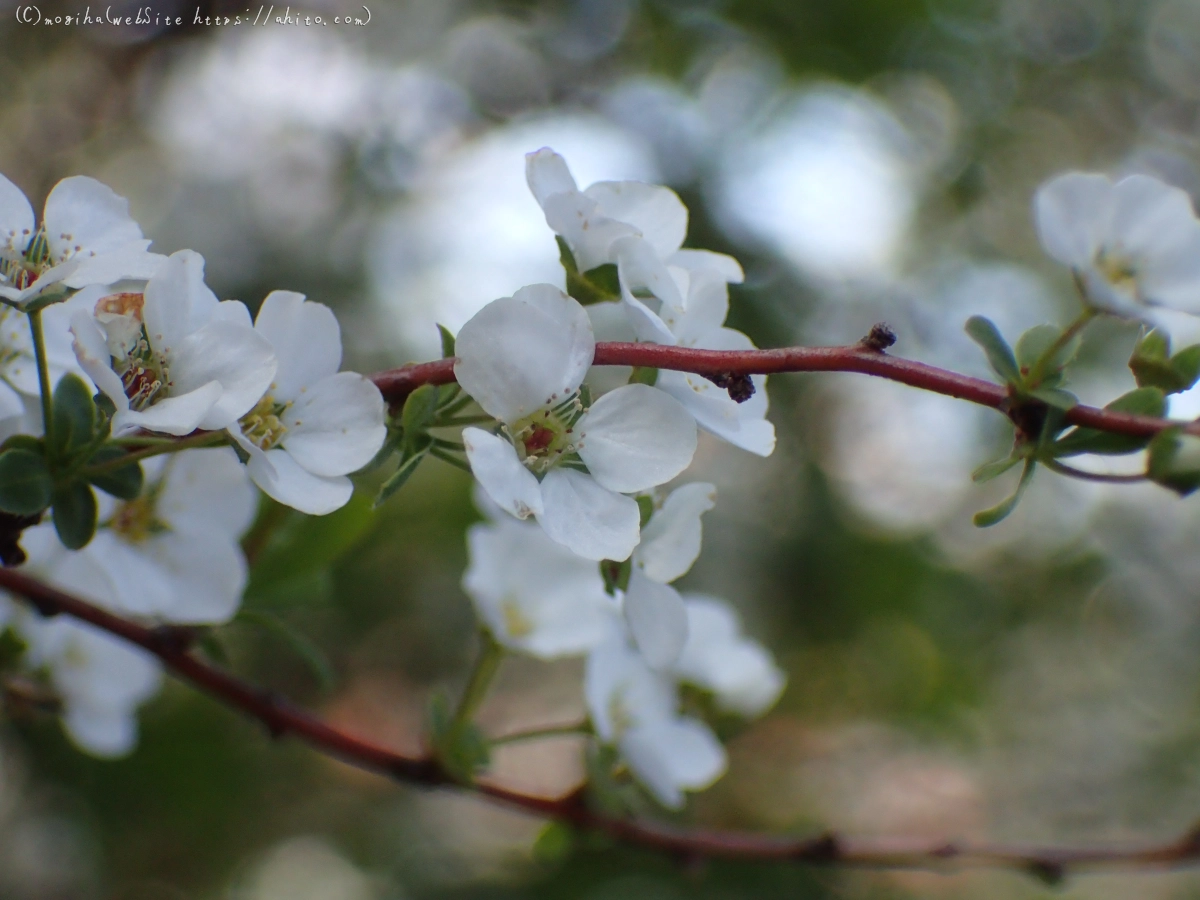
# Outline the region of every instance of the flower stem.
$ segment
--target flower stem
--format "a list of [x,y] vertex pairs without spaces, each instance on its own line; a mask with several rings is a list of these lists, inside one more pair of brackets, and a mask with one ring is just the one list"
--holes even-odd
[[440,460],[469,473],[471,472],[469,464],[435,445],[429,449],[429,454]]
[[43,419],[43,428],[47,446],[54,448],[52,408],[52,395],[46,353],[44,332],[40,309],[28,313],[35,354]]
[[1095,308],[1087,307],[1059,336],[1039,357],[1031,368],[1026,380],[1031,387],[1037,387],[1045,377],[1047,368],[1051,365],[1057,354],[1073,340],[1099,313]]
[[1138,483],[1148,480],[1147,476],[1141,473],[1125,474],[1097,473],[1079,469],[1062,463],[1052,459],[1044,459],[1040,461],[1050,470],[1063,475],[1089,481],[1101,483],[1119,484]]
[[200,447],[213,446],[225,443],[227,439],[223,431],[206,431],[163,444],[156,444],[129,452],[125,456],[82,468],[80,475],[85,478],[120,468],[137,461],[154,456]]
[[486,630],[480,629],[480,649],[453,718],[453,725],[459,727],[469,722],[486,696],[491,683],[504,655],[504,650]]
[[587,721],[579,722],[539,728],[515,732],[497,737],[491,738],[489,742],[493,746],[497,746],[560,736],[581,736],[593,734],[593,730]]

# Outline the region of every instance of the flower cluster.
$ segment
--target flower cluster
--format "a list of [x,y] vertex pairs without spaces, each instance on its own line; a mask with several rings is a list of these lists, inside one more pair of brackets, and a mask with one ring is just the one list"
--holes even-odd
[[[329,308],[291,292],[275,291],[263,301],[256,322],[241,301],[220,301],[204,282],[204,259],[189,249],[167,256],[151,253],[124,200],[90,177],[66,178],[50,192],[40,224],[20,189],[0,176],[0,430],[10,438],[0,448],[0,509],[22,540],[8,564],[22,562],[35,575],[116,613],[159,624],[211,626],[231,621],[242,602],[249,567],[238,541],[256,516],[257,486],[280,503],[309,514],[326,514],[346,504],[354,487],[347,476],[373,459],[386,437],[384,402],[373,382],[353,372],[339,372],[342,350],[337,322]],[[156,660],[87,626],[59,620],[47,622],[0,599],[0,618],[26,646],[25,665],[46,675],[62,701],[64,728],[81,747],[103,756],[123,755],[136,742],[136,707],[156,692],[161,674]],[[53,523],[36,524],[49,509]]]
[[[714,598],[682,596],[671,584],[689,571],[701,551],[701,516],[715,505],[714,486],[688,482],[667,493],[660,488],[687,470],[697,447],[697,426],[744,449],[766,456],[775,446],[762,379],[754,379],[754,396],[736,398],[706,378],[670,372],[641,375],[602,394],[587,380],[595,348],[594,324],[617,312],[637,340],[724,349],[753,347],[747,337],[723,326],[728,307],[727,285],[743,278],[739,263],[725,255],[683,248],[688,211],[668,188],[632,182],[603,182],[579,192],[562,158],[545,148],[526,157],[529,186],[564,247],[568,294],[549,284],[533,285],[491,303],[463,326],[454,342],[458,385],[495,423],[493,427],[466,427],[462,434],[464,453],[479,487],[476,500],[488,519],[469,530],[470,564],[462,581],[490,638],[507,651],[547,658],[586,655],[584,692],[592,730],[659,803],[681,807],[685,791],[703,789],[726,769],[725,751],[705,719],[683,711],[681,685],[711,696],[718,711],[756,717],[774,704],[784,686],[783,676],[762,646],[742,636],[733,608]],[[598,295],[615,277],[611,298]]]

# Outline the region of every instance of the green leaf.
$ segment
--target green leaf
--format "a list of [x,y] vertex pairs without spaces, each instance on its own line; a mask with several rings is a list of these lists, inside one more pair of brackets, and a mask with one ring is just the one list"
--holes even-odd
[[1005,519],[1016,507],[1025,489],[1031,478],[1037,461],[1027,458],[1021,477],[1013,494],[998,505],[975,514],[973,521],[977,527],[990,527]]
[[1151,480],[1182,495],[1188,495],[1200,487],[1200,437],[1183,433],[1180,428],[1171,428],[1162,432],[1150,441],[1147,474]]
[[617,267],[612,264],[606,264],[592,269],[585,273],[579,273],[576,261],[565,240],[559,235],[556,239],[560,252],[560,260],[566,274],[567,293],[583,305],[589,305],[600,302],[620,300],[621,296]]
[[[115,497],[124,500],[135,500],[141,493],[144,482],[143,471],[139,462],[134,462],[90,476],[89,481],[96,487]],[[110,444],[101,447],[88,461],[88,465],[96,465],[109,462],[128,455],[127,451],[122,447]]]
[[400,489],[417,469],[427,454],[424,450],[410,455],[406,455],[396,470],[382,485],[373,503],[373,507],[377,508],[385,502]]
[[659,374],[659,369],[654,367],[634,366],[627,383],[632,384],[645,384],[651,386],[656,384]]
[[97,413],[91,391],[80,377],[69,372],[61,378],[54,390],[52,413],[54,446],[49,449],[53,456],[65,456],[91,442],[96,428]]
[[[1120,455],[1135,452],[1145,447],[1151,438],[1105,432],[1089,428],[1076,428],[1051,446],[1051,454],[1059,457],[1087,453],[1105,455]],[[1157,417],[1162,417],[1166,410],[1166,400],[1162,390],[1156,387],[1142,387],[1121,396],[1107,405],[1106,410]]]
[[985,483],[1008,471],[1022,461],[1022,456],[1011,456],[1006,458],[993,461],[983,464],[972,473],[972,480],[977,483]]
[[965,330],[969,337],[982,348],[992,369],[1005,383],[1017,385],[1021,383],[1019,368],[1013,352],[992,321],[982,316],[973,316],[966,323]]
[[1047,376],[1059,374],[1074,359],[1081,345],[1081,335],[1077,333],[1073,336],[1041,363],[1040,375],[1035,382],[1028,380],[1041,361],[1061,338],[1063,334],[1062,328],[1048,324],[1043,324],[1030,329],[1019,338],[1015,350],[1015,358],[1026,385],[1031,388],[1037,388],[1047,380]]
[[442,358],[450,358],[455,356],[455,349],[456,341],[455,336],[444,326],[438,323],[437,327],[439,332],[441,343]]
[[258,610],[243,609],[235,616],[235,621],[259,627],[279,638],[302,660],[315,676],[322,691],[327,693],[332,690],[336,683],[336,676],[328,658],[322,649],[305,634],[286,621],[271,613]]
[[7,450],[0,454],[0,511],[22,516],[36,514],[49,506],[52,498],[54,485],[44,456],[32,450],[21,447]]
[[1180,386],[1176,392],[1187,390],[1193,387],[1200,378],[1200,345],[1190,345],[1172,356],[1170,362],[1172,370],[1179,379]]
[[1067,391],[1055,388],[1041,387],[1027,392],[1027,396],[1032,397],[1050,406],[1060,410],[1069,410],[1078,404],[1078,398],[1073,394]]
[[0,446],[0,451],[11,449],[24,449],[35,453],[40,456],[43,456],[45,452],[45,447],[42,439],[32,435],[22,434],[9,436]]
[[95,533],[97,522],[97,504],[93,488],[85,481],[75,481],[56,488],[53,494],[53,507],[52,516],[54,525],[60,540],[67,549],[76,550],[81,549],[89,543]]
[[426,432],[433,424],[436,418],[439,396],[438,386],[426,384],[418,388],[407,397],[401,416],[401,422],[405,446],[414,451],[419,450],[427,437]]
[[610,595],[615,596],[618,590],[623,591],[627,589],[632,570],[632,563],[630,558],[623,561],[603,560],[599,562],[600,572],[604,582],[606,592]]
[[638,505],[640,516],[640,527],[643,528],[647,525],[655,510],[654,497],[644,494],[635,498]]
[[570,856],[575,844],[575,831],[568,826],[560,822],[548,822],[542,828],[534,842],[532,849],[533,858],[545,864],[555,864],[563,861]]
[[364,494],[356,493],[344,507],[328,515],[319,517],[293,515],[277,529],[261,552],[251,572],[246,594],[247,601],[280,603],[290,601],[295,584],[318,579],[325,571],[358,543],[370,530],[375,520],[372,499]]
[[471,722],[455,722],[453,708],[447,695],[439,690],[431,697],[428,714],[430,724],[431,742],[435,755],[442,766],[452,777],[461,782],[471,782],[477,772],[487,767],[490,762],[490,745],[484,733]]

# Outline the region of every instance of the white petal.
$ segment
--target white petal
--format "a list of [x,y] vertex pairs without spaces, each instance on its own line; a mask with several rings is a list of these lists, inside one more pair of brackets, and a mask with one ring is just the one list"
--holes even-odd
[[631,224],[636,227],[644,239],[652,246],[659,257],[667,256],[680,248],[686,235],[688,219],[688,211],[675,192],[665,187],[631,181],[617,182],[610,181],[595,183],[583,192],[597,202],[600,214],[608,218]]
[[601,740],[610,743],[617,739],[621,730],[625,728],[673,718],[678,704],[678,699],[674,684],[669,678],[650,669],[642,655],[630,644],[622,629],[613,627],[606,638],[592,650],[585,663],[584,694],[591,720]]
[[641,540],[633,558],[647,577],[664,584],[675,581],[688,571],[699,555],[702,539],[701,515],[714,507],[716,490],[712,484],[700,482],[683,485],[673,491],[643,529]]
[[313,473],[324,476],[345,475],[359,470],[374,458],[386,437],[384,402],[379,390],[370,380],[355,372],[336,373],[301,389],[295,400],[281,417],[287,430],[281,444],[298,463]]
[[1200,229],[1188,194],[1181,189],[1145,175],[1132,175],[1118,181],[1113,188],[1113,236],[1118,247],[1142,265],[1152,267],[1156,258],[1189,242]]
[[249,527],[255,515],[258,495],[231,447],[216,447],[189,450],[173,455],[159,490],[156,508],[158,517],[175,529],[187,530],[203,526],[217,529],[237,538]]
[[595,342],[585,308],[551,285],[535,285],[520,289],[515,296],[492,301],[463,326],[457,337],[455,373],[461,387],[490,414],[510,424],[556,401],[563,400],[580,386],[593,358]]
[[136,714],[134,710],[126,708],[93,707],[68,701],[63,716],[62,724],[71,740],[81,749],[99,758],[114,759],[128,755],[136,745],[138,732]]
[[74,337],[73,348],[77,359],[81,367],[103,393],[111,399],[119,412],[128,409],[128,401],[121,378],[111,369],[111,359],[105,336],[99,325],[88,311],[78,310],[72,315],[70,330]]
[[148,252],[143,245],[149,245],[150,241],[140,241],[126,248],[103,253],[93,257],[82,254],[73,258],[79,264],[62,279],[66,287],[79,288],[91,285],[110,285],[126,279],[145,280],[154,276],[166,262],[167,257],[159,254]]
[[1089,265],[1111,234],[1114,211],[1113,184],[1106,176],[1096,174],[1072,172],[1057,177],[1043,184],[1034,196],[1034,210],[1038,235],[1047,254],[1061,263],[1078,269]]
[[541,484],[543,512],[538,514],[538,520],[549,536],[581,556],[593,560],[609,559],[619,561],[629,558],[638,541],[640,514],[635,500],[602,487],[592,476],[573,470],[554,469],[547,474]]
[[106,586],[106,593],[111,592],[113,611],[140,616],[155,616],[170,608],[174,597],[174,585],[170,574],[161,563],[142,552],[141,546],[127,541],[108,528],[100,528],[91,542],[80,553],[102,570],[111,587]]
[[218,306],[218,299],[203,281],[205,260],[192,250],[181,250],[171,255],[153,278],[148,281],[144,293],[143,320],[150,343],[158,352],[169,356],[174,353],[186,338],[211,320]]
[[682,472],[690,464],[696,448],[696,429],[694,419],[674,398],[648,385],[627,385],[601,397],[578,422],[576,428],[580,435],[577,447],[579,454],[598,483],[614,491],[637,492],[664,483]]
[[629,323],[639,341],[661,344],[670,346],[677,343],[675,336],[670,327],[662,318],[626,289],[622,288],[622,305]]
[[1170,252],[1157,256],[1152,267],[1138,274],[1138,288],[1147,301],[1194,314],[1200,313],[1200,230],[1193,229],[1188,240]]
[[173,575],[174,593],[170,607],[159,612],[162,618],[169,622],[185,624],[219,624],[228,621],[238,609],[247,578],[246,560],[231,534],[219,530],[214,524],[210,527],[175,531],[149,540],[147,549]]
[[44,218],[47,239],[54,258],[59,259],[74,252],[77,245],[84,253],[91,251],[97,254],[118,249],[143,238],[141,230],[135,221],[130,217],[128,201],[116,194],[107,186],[89,177],[77,176],[63,179],[53,188],[46,200]]
[[621,738],[618,746],[635,777],[648,788],[658,801],[668,808],[677,809],[683,806],[682,790],[700,790],[709,786],[723,774],[727,766],[726,751],[706,724],[690,718],[659,721],[632,729]]
[[216,430],[224,428],[251,409],[263,395],[272,381],[276,367],[276,359],[269,343],[254,330],[222,321],[214,321],[187,336],[174,347],[169,362],[170,392],[188,392],[202,385],[216,381],[222,386],[220,396],[202,418],[199,427]]
[[548,147],[543,147],[537,151],[526,154],[526,181],[539,206],[544,206],[546,199],[556,193],[577,192],[577,186],[563,158]]
[[744,279],[744,272],[739,262],[732,256],[705,250],[682,249],[675,252],[664,260],[668,265],[679,266],[694,272],[712,272],[718,275],[725,283],[741,283]]
[[20,189],[6,177],[0,174],[0,257],[18,257],[23,255],[32,237],[36,223],[34,211],[28,200]]
[[677,660],[687,639],[687,616],[683,601],[677,591],[668,585],[651,580],[635,568],[631,574],[624,600],[623,611],[635,643],[649,666],[660,670],[669,667]]
[[213,312],[210,321],[221,321],[240,326],[252,328],[254,324],[249,311],[245,304],[237,300],[225,300],[219,302]]
[[332,311],[325,305],[305,300],[304,295],[288,291],[273,291],[264,301],[257,315],[255,329],[270,342],[279,360],[279,366],[271,392],[277,401],[284,402],[296,399],[302,389],[336,373],[341,363],[342,353],[340,326]]
[[8,383],[0,383],[0,421],[18,416],[23,416],[26,411],[24,403],[20,395]]
[[567,192],[552,195],[546,198],[543,207],[547,223],[553,231],[563,237],[571,249],[579,271],[585,272],[602,265],[616,262],[613,248],[617,239],[639,235],[636,226],[603,216],[599,211],[597,203],[582,193]]
[[774,426],[764,418],[766,404],[754,402],[761,394],[765,399],[765,386],[755,377],[756,395],[741,405],[732,400],[726,390],[695,374],[662,370],[659,374],[655,387],[675,397],[693,417],[701,428],[740,448],[765,457],[773,452],[776,440]]
[[[712,272],[692,272],[688,279],[688,290],[685,311],[670,316],[670,326],[678,343],[687,346],[707,347],[713,333],[721,330],[728,312],[728,291],[726,283]],[[753,343],[746,338],[747,349],[753,348]],[[680,270],[672,268],[672,273]]]
[[271,497],[281,503],[309,515],[324,515],[339,509],[349,501],[353,493],[353,483],[345,476],[325,477],[314,475],[294,461],[285,450],[273,449],[262,456],[252,455],[247,465],[247,470],[254,482]]
[[[682,312],[686,307],[686,300],[680,291],[676,280],[648,242],[638,237],[624,237],[614,242],[613,249],[617,264],[619,279],[623,294],[627,291],[636,297],[649,292],[663,304],[676,312]],[[661,309],[658,314],[666,320],[667,312]]]
[[536,478],[521,462],[515,449],[507,440],[477,428],[467,428],[461,433],[473,474],[490,498],[503,509],[521,520],[543,512],[543,502],[541,488]]
[[128,408],[118,409],[113,418],[113,435],[119,436],[137,428],[179,436],[186,435],[197,429],[223,395],[220,382],[212,381],[189,392],[161,400],[141,411],[136,411]]

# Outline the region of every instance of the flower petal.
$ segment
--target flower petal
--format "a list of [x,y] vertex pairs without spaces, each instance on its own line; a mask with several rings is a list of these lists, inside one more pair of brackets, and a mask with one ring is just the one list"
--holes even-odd
[[35,214],[31,205],[21,190],[9,179],[0,174],[0,257],[16,258],[23,255],[32,237],[36,223]]
[[299,395],[281,417],[287,430],[281,444],[298,463],[313,473],[324,476],[345,475],[360,469],[373,459],[386,438],[384,402],[379,390],[370,380],[355,372],[342,372],[327,377],[301,389]]
[[90,257],[82,254],[73,258],[72,262],[78,261],[78,266],[64,276],[63,282],[67,287],[80,288],[91,285],[110,285],[126,279],[145,280],[155,276],[168,259],[164,255],[148,252],[144,247],[149,245],[150,241],[139,241],[124,248]]
[[702,539],[701,515],[715,506],[716,489],[712,484],[699,482],[680,486],[671,493],[642,530],[641,540],[634,556],[635,562],[649,579],[665,584],[677,580],[690,569],[700,552]]
[[273,291],[264,301],[257,315],[254,329],[269,341],[280,361],[271,392],[276,401],[285,402],[295,400],[303,388],[337,373],[342,357],[340,326],[332,311],[325,305],[305,300],[304,295],[289,291]]
[[190,250],[181,250],[169,256],[152,279],[148,281],[144,292],[143,321],[151,346],[160,353],[170,356],[186,338],[211,320],[218,306],[217,298],[204,282],[204,258]]
[[547,146],[526,155],[526,181],[539,206],[544,206],[546,199],[555,194],[573,192],[577,192],[577,186],[563,158]]
[[199,527],[216,528],[238,539],[254,519],[258,496],[232,448],[216,447],[189,450],[173,455],[159,490],[156,510],[159,518],[176,530],[194,530]]
[[162,617],[170,622],[184,624],[219,624],[229,621],[240,604],[248,576],[246,560],[231,534],[206,523],[205,527],[176,530],[149,540],[146,549],[171,573],[174,591],[170,607],[161,611]]
[[[686,301],[669,269],[658,256],[648,242],[638,237],[624,237],[614,243],[613,252],[617,263],[619,279],[623,295],[626,291],[637,297],[648,293],[675,312],[682,312],[686,307]],[[659,310],[659,314],[665,321],[669,314],[664,310]]]
[[582,193],[576,192],[566,192],[550,195],[542,205],[547,223],[553,231],[563,237],[571,249],[579,271],[586,272],[601,265],[616,262],[612,247],[619,238],[639,235],[636,226],[606,217],[599,212],[597,203]]
[[673,253],[680,248],[687,233],[688,211],[676,193],[669,188],[633,181],[607,181],[594,184],[583,192],[598,204],[598,211],[604,217],[633,225],[660,258]]
[[1113,226],[1114,208],[1113,184],[1107,177],[1097,174],[1072,172],[1057,177],[1043,184],[1034,196],[1034,211],[1037,230],[1043,249],[1055,260],[1078,270],[1088,266],[1109,237]]
[[285,505],[309,515],[326,515],[344,506],[350,499],[353,493],[353,483],[345,476],[324,477],[313,474],[296,463],[285,450],[273,449],[262,455],[251,455],[247,465],[247,470],[255,484],[272,498]]
[[636,501],[603,487],[591,476],[574,470],[553,469],[542,480],[541,491],[544,511],[538,514],[538,520],[549,536],[586,559],[597,560],[609,559],[619,561],[629,558],[638,541],[640,517]]
[[680,249],[663,260],[670,266],[678,266],[693,272],[712,272],[728,283],[742,283],[744,279],[744,272],[739,262],[732,256],[705,250]]
[[78,310],[72,315],[70,329],[74,338],[73,347],[77,359],[82,369],[101,391],[113,401],[118,413],[128,409],[129,404],[121,379],[111,367],[111,357],[103,331],[89,312],[84,310]]
[[683,807],[682,790],[700,790],[709,786],[723,774],[727,766],[727,757],[723,747],[707,725],[691,717],[657,721],[631,729],[622,737],[618,744],[621,754],[638,780],[645,785],[662,805],[672,810]]
[[1135,174],[1122,179],[1115,184],[1112,190],[1113,208],[1113,235],[1115,246],[1139,262],[1139,273],[1144,268],[1152,268],[1158,257],[1190,242],[1200,229],[1189,195],[1181,189],[1146,175]]
[[143,239],[141,229],[130,216],[128,201],[97,180],[82,175],[62,179],[52,190],[47,198],[44,211],[44,218],[47,241],[56,261],[76,253],[79,246],[81,254],[109,252]]
[[622,629],[613,626],[607,638],[595,647],[586,659],[584,675],[584,694],[590,717],[598,735],[604,742],[611,743],[617,739],[622,729],[673,718],[678,704],[678,699],[674,683],[667,677],[650,669],[642,655],[630,645]]
[[633,384],[622,387],[599,398],[577,424],[576,429],[580,435],[576,446],[579,454],[598,483],[613,491],[636,492],[662,484],[680,474],[691,462],[697,444],[695,420],[674,398],[648,385]]
[[220,429],[226,427],[252,408],[270,386],[276,370],[276,359],[268,341],[252,329],[219,320],[210,323],[186,336],[173,348],[169,362],[171,393],[191,391],[203,384],[218,382],[222,389],[218,399],[204,415],[198,426],[207,429]]
[[119,408],[113,418],[112,428],[114,436],[120,436],[137,428],[141,428],[150,431],[180,436],[186,435],[197,429],[222,396],[222,387],[219,382],[211,381],[183,394],[165,398],[139,412],[129,408]]
[[515,449],[507,440],[477,428],[467,428],[461,433],[467,458],[475,477],[491,499],[504,510],[520,519],[543,513],[543,500],[541,488],[536,478],[521,462]]
[[656,382],[656,388],[674,397],[691,414],[702,429],[740,448],[765,457],[773,452],[776,440],[773,424],[765,419],[765,406],[761,403],[751,406],[761,394],[765,399],[765,385],[760,383],[757,377],[753,378],[756,389],[755,396],[741,405],[733,401],[726,391],[701,376],[690,373],[662,370]]
[[490,414],[510,424],[574,392],[582,382],[593,359],[595,343],[587,313],[580,304],[551,285],[540,284],[523,288],[510,298],[502,298],[487,305],[462,327],[457,337],[455,373],[460,385]]
[[677,660],[687,639],[687,615],[682,599],[674,588],[650,579],[635,568],[631,574],[623,605],[624,615],[634,642],[649,666],[658,670],[666,669]]

